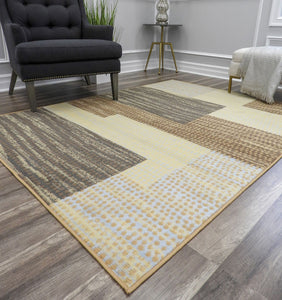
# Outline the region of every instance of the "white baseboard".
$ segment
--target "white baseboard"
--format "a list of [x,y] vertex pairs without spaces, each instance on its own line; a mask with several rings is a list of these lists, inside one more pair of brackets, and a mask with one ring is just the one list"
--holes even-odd
[[[122,73],[126,73],[130,72],[139,71],[145,68],[146,61],[142,59],[143,60],[134,60],[126,61],[122,62],[121,67],[121,71]],[[150,65],[151,67],[152,63],[150,60]]]
[[[228,72],[230,67],[226,67],[210,64],[206,64],[195,62],[191,62],[187,59],[188,60],[177,60],[177,65],[179,71],[185,72],[202,75],[213,77],[226,79],[229,77]],[[144,70],[146,62],[146,58],[141,60],[135,60],[123,61],[121,69],[122,69],[122,73],[132,72],[137,71]],[[218,58],[223,59],[229,61],[233,57],[230,55],[216,54],[203,52],[179,51],[176,50],[175,53],[184,54],[203,56],[209,58]],[[158,58],[151,58],[147,69],[153,69],[158,68],[158,62],[159,64]],[[175,70],[174,64],[172,59],[165,58],[164,64],[166,69]]]
[[[52,84],[56,84],[64,82],[69,82],[73,81],[82,80],[82,78],[80,77],[68,77],[70,78],[66,78],[55,80],[47,80],[37,81],[35,82],[35,86],[42,86]],[[3,74],[5,75],[0,75],[0,92],[4,92],[9,90],[10,81],[11,75],[9,74]],[[25,88],[25,84],[19,78],[16,83],[15,90],[21,89]]]
[[[121,64],[121,72],[122,74],[127,73],[139,71],[144,70],[146,62],[146,59],[139,59],[141,60],[136,60],[122,61]],[[97,75],[97,84],[106,83],[106,82],[110,82],[110,76],[106,74],[104,75]],[[154,58],[151,58],[147,69],[152,69],[157,68],[158,64],[158,60]]]
[[[195,63],[187,61],[177,61],[177,66],[179,71],[184,72],[190,73],[207,76],[218,78],[226,79],[230,76],[228,74],[229,68],[215,65],[203,64],[199,63]],[[165,63],[166,69],[176,70],[175,69],[174,63],[172,59],[167,59]]]

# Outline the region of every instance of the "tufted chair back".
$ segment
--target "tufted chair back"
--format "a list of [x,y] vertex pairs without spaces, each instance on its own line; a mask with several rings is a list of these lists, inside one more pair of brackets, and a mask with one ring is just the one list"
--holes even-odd
[[38,40],[61,39],[76,39],[81,38],[81,22],[82,24],[81,10],[79,4],[79,0],[5,0],[9,15],[13,23],[19,24],[23,29],[28,41]]

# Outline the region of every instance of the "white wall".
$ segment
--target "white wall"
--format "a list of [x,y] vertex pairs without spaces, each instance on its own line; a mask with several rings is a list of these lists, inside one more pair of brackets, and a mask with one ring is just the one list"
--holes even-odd
[[[259,46],[267,44],[282,46],[282,24],[278,27],[269,26],[269,21],[272,3],[280,0],[170,0],[170,13],[169,22],[184,25],[177,29],[170,30],[166,35],[173,44],[175,51],[179,70],[220,77],[227,77],[228,68],[233,51],[242,47]],[[123,48],[122,67],[122,72],[136,71],[144,69],[151,42],[159,39],[159,28],[146,27],[142,24],[155,22],[155,0],[118,0],[117,17],[117,27],[120,32],[120,42]],[[0,90],[7,89],[10,76],[10,69],[0,33]],[[175,69],[170,54],[167,50],[166,55],[165,68]],[[157,56],[154,52],[150,61],[149,68],[157,68]]]

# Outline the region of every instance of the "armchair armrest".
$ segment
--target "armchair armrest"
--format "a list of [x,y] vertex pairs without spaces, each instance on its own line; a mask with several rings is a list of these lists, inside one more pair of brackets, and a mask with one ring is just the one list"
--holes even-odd
[[84,22],[82,29],[82,37],[85,39],[94,39],[111,40],[112,42],[113,36],[113,27],[108,25],[92,25],[85,23]]
[[20,43],[28,41],[27,40],[27,38],[23,28],[19,25],[14,23],[7,23],[6,25],[5,23],[6,30],[8,34],[11,38],[11,39],[15,46]]
[[18,44],[27,41],[27,37],[22,27],[17,24],[13,23],[6,23],[3,27],[3,29],[5,36],[7,46],[9,55],[10,62],[13,68],[16,60],[15,57],[15,49]]

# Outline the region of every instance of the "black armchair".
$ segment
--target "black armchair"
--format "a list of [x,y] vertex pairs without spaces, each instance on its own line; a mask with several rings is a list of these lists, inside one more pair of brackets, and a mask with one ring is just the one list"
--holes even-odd
[[0,17],[8,49],[12,71],[11,81],[9,90],[9,94],[13,93],[14,87],[18,75],[24,83],[25,82],[32,112],[37,109],[34,85],[34,81],[39,80],[69,77],[72,76],[84,76],[88,85],[90,84],[89,75],[106,73],[110,73],[111,79],[113,99],[118,100],[118,74],[120,71],[120,63],[119,59],[122,54],[121,46],[117,43],[112,41],[113,28],[110,26],[93,26],[89,24],[85,12],[83,0],[0,0]]

